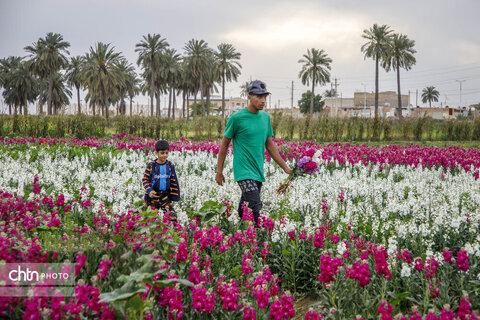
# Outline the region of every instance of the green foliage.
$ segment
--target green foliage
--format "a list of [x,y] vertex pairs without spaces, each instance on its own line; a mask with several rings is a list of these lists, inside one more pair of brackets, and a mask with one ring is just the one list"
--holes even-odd
[[[298,102],[298,107],[299,105],[300,111],[304,114],[306,114],[310,112],[310,105],[311,101],[312,93],[309,89],[307,92],[303,93],[301,98]],[[326,102],[322,100],[322,96],[320,94],[316,95],[315,95],[314,99],[313,112],[321,112],[325,103]]]

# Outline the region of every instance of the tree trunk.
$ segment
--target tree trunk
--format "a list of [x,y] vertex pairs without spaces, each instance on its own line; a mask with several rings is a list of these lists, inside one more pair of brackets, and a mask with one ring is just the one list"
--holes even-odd
[[[153,117],[154,111],[153,101],[153,97],[156,92],[154,89],[154,78],[153,61],[153,55],[152,57],[152,62],[151,79],[151,84],[150,88],[151,96],[151,117]],[[158,104],[158,99],[157,101],[157,106]]]
[[206,115],[209,116],[210,112],[210,90],[208,87],[206,94]]
[[109,119],[109,113],[108,106],[106,105],[104,106],[106,119],[107,123],[107,127],[109,127],[110,124]]
[[77,91],[77,95],[78,111],[79,116],[81,113],[80,95],[79,92],[79,86],[76,86]]
[[398,99],[398,107],[397,109],[398,117],[400,121],[403,119],[402,110],[401,91],[400,86],[400,74],[399,63],[399,59],[397,56],[397,81]]
[[314,93],[315,81],[315,74],[313,74],[312,85],[312,94],[310,104],[310,114],[313,115],[314,98],[315,97]]
[[376,56],[375,63],[376,61],[375,70],[375,111],[375,119],[379,118],[378,117],[378,107],[379,89],[379,72],[378,68],[379,64],[379,58],[377,53]]
[[203,113],[205,109],[203,96],[204,93],[203,88],[203,74],[201,71],[200,76],[200,87],[201,101],[201,105],[202,111]]
[[168,118],[172,117],[171,116],[171,112],[172,96],[172,89],[170,86],[169,91],[169,95],[168,110]]
[[43,113],[43,79],[44,81],[43,77],[40,77],[40,83],[39,90],[40,88],[39,99],[39,114],[42,115]]
[[53,112],[52,105],[52,99],[53,81],[53,72],[51,72],[49,80],[48,100],[48,110],[50,116]]
[[91,105],[92,109],[92,111],[94,118],[96,115],[95,105],[93,104]]
[[160,116],[161,118],[161,109],[160,102],[161,98],[160,94],[160,90],[157,90],[156,95],[157,99],[156,108],[156,116],[158,117]]
[[8,104],[9,111],[9,115],[13,114],[12,113],[12,108],[11,104]]
[[[188,111],[189,101],[188,92],[183,91],[183,108],[182,110],[183,114],[183,118],[189,120],[189,115]],[[185,111],[187,110],[186,117],[185,115]]]
[[24,99],[25,103],[23,107],[24,109],[24,115],[27,115],[28,113],[28,106],[27,93],[25,93],[25,98],[24,96],[25,100]]
[[132,117],[132,102],[133,100],[131,96],[130,97],[130,117]]
[[172,90],[173,90],[173,96],[172,111],[172,116],[173,120],[175,120],[175,116],[176,100],[176,95],[174,87]]
[[222,118],[226,117],[225,116],[225,72],[223,72],[222,77]]
[[193,119],[195,119],[197,115],[197,92],[195,92],[194,101],[193,117]]

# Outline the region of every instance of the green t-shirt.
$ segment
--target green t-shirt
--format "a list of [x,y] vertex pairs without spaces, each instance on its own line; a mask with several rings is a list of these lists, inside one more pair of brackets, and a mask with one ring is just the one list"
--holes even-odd
[[273,131],[268,113],[261,111],[257,113],[253,113],[244,108],[230,116],[227,122],[224,135],[233,140],[233,150],[234,154],[233,167],[235,181],[239,181],[247,179],[251,179],[262,182],[265,182],[263,166],[264,168],[265,145],[267,138],[273,136]]

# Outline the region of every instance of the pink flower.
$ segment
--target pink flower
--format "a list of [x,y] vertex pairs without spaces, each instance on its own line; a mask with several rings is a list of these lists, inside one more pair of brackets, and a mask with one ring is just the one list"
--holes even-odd
[[295,312],[293,304],[293,300],[291,296],[283,295],[282,296],[279,301],[274,302],[271,307],[270,312],[270,319],[280,320],[283,319],[290,319],[295,317]]
[[393,318],[391,315],[391,314],[393,310],[393,306],[386,301],[383,301],[377,310],[380,315],[381,313],[381,319],[384,320],[393,320]]
[[249,305],[245,306],[243,309],[244,316],[243,314],[243,320],[256,320],[256,313],[254,308],[253,308]]
[[62,194],[61,193],[58,197],[58,198],[55,203],[56,206],[63,206],[65,203],[64,195]]
[[357,260],[359,261],[354,262],[352,268],[347,268],[346,271],[346,277],[351,279],[355,279],[357,280],[360,287],[364,287],[368,284],[370,280],[370,276],[369,267],[368,263],[362,263],[362,260]]
[[467,253],[465,250],[460,250],[457,254],[457,268],[460,270],[465,271],[465,272],[469,270],[469,261]]
[[86,256],[84,255],[77,255],[76,258],[75,277],[76,275],[77,277],[81,269],[85,264],[86,260]]

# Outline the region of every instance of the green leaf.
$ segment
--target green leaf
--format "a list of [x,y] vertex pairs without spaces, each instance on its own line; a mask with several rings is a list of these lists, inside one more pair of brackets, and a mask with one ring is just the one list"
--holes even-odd
[[171,287],[175,286],[176,281],[177,282],[183,285],[190,287],[194,287],[194,284],[191,282],[185,279],[167,279],[165,280],[161,280],[154,283],[154,285],[162,287]]
[[128,275],[122,275],[117,278],[117,281],[126,283],[124,282],[134,281],[138,283],[138,282],[142,282],[145,280],[149,280],[153,278],[154,274],[150,272],[143,272],[139,270],[138,270]]
[[115,290],[111,292],[102,294],[99,296],[100,300],[100,302],[110,302],[128,299],[129,298],[138,293],[144,293],[148,290],[147,289],[146,287],[138,287],[134,281],[130,281],[123,285],[122,287]]
[[285,249],[283,250],[282,251],[282,255],[287,258],[290,257],[291,253],[291,252]]
[[136,296],[132,296],[128,301],[126,307],[128,308],[126,309],[131,309],[137,311],[142,311],[144,308],[144,303],[142,299],[138,295],[134,295]]

